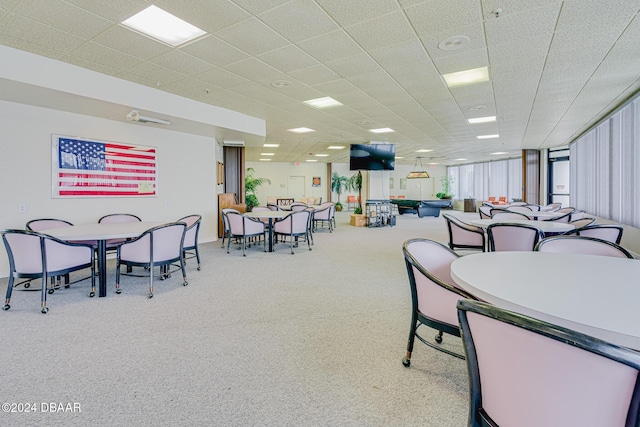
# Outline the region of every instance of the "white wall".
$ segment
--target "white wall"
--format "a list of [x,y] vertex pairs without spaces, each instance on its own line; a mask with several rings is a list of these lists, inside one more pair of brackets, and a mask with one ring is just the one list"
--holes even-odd
[[[3,130],[0,142],[3,163],[0,172],[0,229],[13,228],[23,229],[27,221],[37,218],[59,218],[75,223],[94,223],[105,214],[123,212],[136,214],[144,220],[157,221],[170,221],[195,212],[203,216],[200,234],[200,242],[217,240],[216,153],[218,149],[215,139],[133,124],[126,123],[9,102],[0,101],[0,126]],[[109,141],[153,146],[157,148],[157,174],[158,190],[157,197],[133,198],[52,198],[51,183],[51,134],[67,135]],[[8,274],[8,262],[6,251],[2,250],[0,256],[0,275],[5,278]],[[26,205],[26,212],[20,214],[17,207],[21,204]]]
[[[247,168],[251,167],[255,170],[254,177],[259,178],[268,178],[272,184],[265,184],[259,187],[256,193],[258,200],[261,205],[266,205],[268,197],[284,198],[291,197],[288,188],[288,176],[301,176],[305,177],[305,197],[322,197],[325,202],[327,199],[327,192],[330,187],[330,182],[327,177],[327,165],[324,163],[301,163],[297,165],[294,163],[274,162],[246,162],[245,167]],[[312,187],[312,177],[321,177],[321,187]]]
[[[289,197],[287,182],[288,176],[306,176],[307,197],[322,197],[325,201],[327,192],[330,187],[330,179],[327,175],[327,164],[311,163],[301,163],[297,165],[293,163],[247,162],[245,167],[252,167],[255,171],[254,177],[267,178],[271,180],[271,184],[266,184],[260,187],[257,192],[258,199],[261,204],[266,204],[267,197]],[[413,166],[397,165],[395,171],[362,171],[369,176],[369,194],[363,194],[363,199],[387,199],[391,196],[403,195],[408,199],[423,200],[436,198],[435,194],[441,190],[440,177],[446,175],[446,166],[429,166],[428,171],[431,178],[407,180],[406,189],[400,189],[400,178],[404,179],[409,172],[413,170]],[[332,171],[349,178],[358,171],[350,171],[348,163],[332,163]],[[319,175],[322,179],[321,187],[317,188],[311,187],[311,178]],[[340,200],[345,205],[348,195],[358,195],[352,191],[347,191],[341,195]],[[331,193],[331,201],[337,202],[337,194]],[[390,188],[389,178],[393,178],[393,188]]]

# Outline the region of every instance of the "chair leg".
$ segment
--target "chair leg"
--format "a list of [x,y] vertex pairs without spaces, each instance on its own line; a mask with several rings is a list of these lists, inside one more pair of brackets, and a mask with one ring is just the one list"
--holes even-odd
[[415,340],[415,335],[417,328],[417,321],[414,316],[412,319],[408,341],[406,355],[403,359],[402,362],[405,367],[409,367],[411,363],[411,357],[414,344]]
[[13,272],[10,272],[8,285],[6,293],[5,301],[5,305],[3,306],[3,310],[5,311],[10,309],[10,301],[13,287],[14,283],[14,277]]

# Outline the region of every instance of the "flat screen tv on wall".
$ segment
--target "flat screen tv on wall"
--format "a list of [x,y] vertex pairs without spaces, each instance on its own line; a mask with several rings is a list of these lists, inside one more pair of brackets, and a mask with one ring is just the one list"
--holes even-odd
[[395,166],[395,144],[351,144],[350,149],[350,170],[394,170]]

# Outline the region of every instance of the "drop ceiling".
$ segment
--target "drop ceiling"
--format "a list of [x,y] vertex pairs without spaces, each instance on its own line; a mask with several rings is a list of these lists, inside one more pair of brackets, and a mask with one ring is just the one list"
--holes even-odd
[[[266,140],[246,141],[247,160],[256,161],[269,151],[273,162],[294,162],[314,159],[320,162],[347,161],[348,150],[327,150],[329,146],[378,141],[397,144],[398,163],[413,164],[417,155],[440,164],[457,164],[519,156],[522,149],[538,149],[564,146],[640,89],[640,2],[633,0],[536,0],[233,0],[200,1],[157,0],[153,4],[206,31],[205,36],[175,49],[125,28],[119,23],[152,4],[143,0],[115,1],[91,0],[0,0],[0,44],[26,51],[266,120]],[[453,88],[447,88],[441,74],[488,66],[490,81]],[[344,105],[320,110],[304,105],[303,101],[327,96],[334,98]],[[466,119],[496,115],[496,122],[470,125]],[[372,134],[368,129],[391,127],[394,133]],[[296,134],[287,129],[309,127],[315,132]],[[113,117],[113,105],[104,105],[105,117]],[[276,149],[263,149],[262,142],[280,144]],[[499,134],[499,138],[479,140],[478,135]],[[92,105],[91,114],[100,116],[99,106]],[[122,121],[128,111],[123,105]]]

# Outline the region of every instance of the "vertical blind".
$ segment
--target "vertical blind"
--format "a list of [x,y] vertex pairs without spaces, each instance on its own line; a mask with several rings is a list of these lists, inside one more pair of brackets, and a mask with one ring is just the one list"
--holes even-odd
[[570,203],[575,208],[600,217],[636,227],[640,226],[640,99],[637,97],[578,139],[570,147]]
[[456,199],[473,198],[477,200],[488,200],[489,195],[497,197],[506,196],[508,200],[519,199],[522,197],[522,164],[520,158],[456,166],[451,166],[446,169],[449,176],[453,176],[455,182],[452,186],[452,192],[456,195]]

